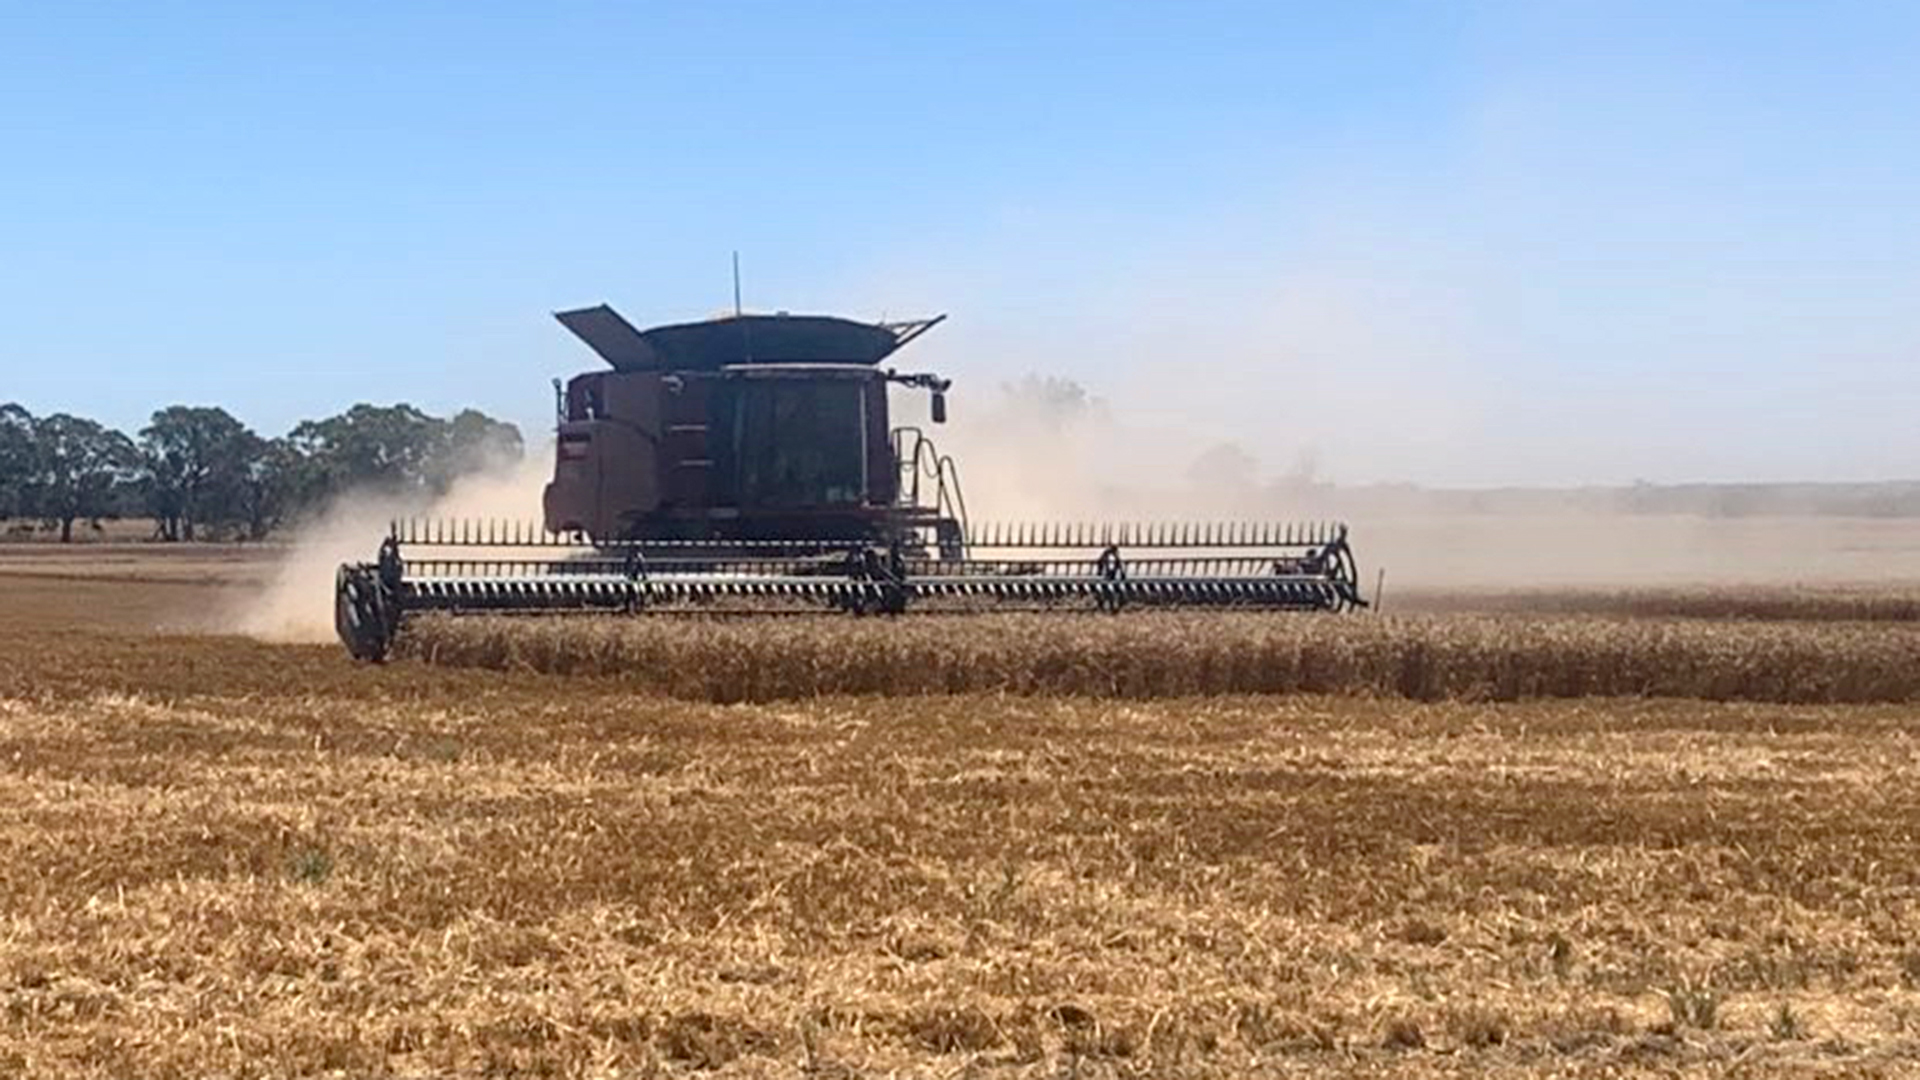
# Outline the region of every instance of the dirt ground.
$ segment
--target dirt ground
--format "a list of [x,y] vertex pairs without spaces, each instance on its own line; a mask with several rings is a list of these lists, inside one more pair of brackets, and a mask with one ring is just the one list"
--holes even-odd
[[663,701],[611,680],[397,664],[355,667],[333,646],[272,645],[197,630],[263,571],[249,554],[214,549],[94,557],[0,552],[0,1074],[42,1077],[811,1075],[816,1076],[1913,1076],[1920,1068],[1920,716],[1909,706],[1828,707],[1607,699],[1484,705],[1302,696],[1123,701],[1038,697],[871,697],[733,706]]

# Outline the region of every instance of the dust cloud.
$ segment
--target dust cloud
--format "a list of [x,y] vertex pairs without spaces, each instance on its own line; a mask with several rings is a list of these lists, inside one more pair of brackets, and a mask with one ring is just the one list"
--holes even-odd
[[385,495],[349,492],[292,530],[295,538],[273,567],[264,587],[239,593],[231,602],[225,624],[245,636],[281,643],[318,643],[332,641],[335,577],[340,564],[371,561],[393,520],[419,516],[439,519],[484,518],[530,521],[539,518],[541,490],[551,473],[551,450],[535,450],[515,464],[497,464],[457,479],[445,495],[438,498],[403,499]]
[[972,521],[1345,521],[1369,592],[1384,569],[1388,594],[1420,591],[1760,584],[1866,584],[1920,581],[1920,485],[1709,484],[1455,489],[1389,483],[1339,484],[1321,475],[1312,446],[1303,446],[1276,468],[1235,442],[1213,441],[1189,431],[1140,423],[1067,379],[1032,377],[954,397],[951,423],[930,432],[956,459]]
[[[1841,456],[1837,432],[1759,421],[1765,408],[1708,383],[1716,364],[1652,329],[1631,363],[1588,341],[1591,327],[1567,340],[1545,313],[1516,311],[1507,300],[1515,283],[1499,261],[1436,239],[1401,203],[1347,190],[1337,179],[1302,203],[1302,228],[1283,248],[1265,242],[1261,227],[1172,230],[1141,245],[1124,264],[1083,265],[1063,280],[1037,239],[1007,238],[995,256],[920,272],[909,259],[891,280],[870,283],[897,310],[956,310],[954,322],[914,346],[913,361],[953,378],[949,423],[931,432],[957,460],[972,520],[1345,520],[1368,588],[1382,566],[1392,590],[1920,580],[1920,484],[1769,484],[1768,478],[1901,475],[1896,441],[1881,461]],[[907,394],[896,396],[901,417],[926,415]],[[1792,392],[1796,411],[1804,418],[1810,397]]]

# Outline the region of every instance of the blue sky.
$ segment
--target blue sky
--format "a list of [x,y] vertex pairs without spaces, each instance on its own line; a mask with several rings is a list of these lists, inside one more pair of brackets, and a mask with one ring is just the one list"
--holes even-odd
[[1135,430],[1236,440],[1275,470],[1307,454],[1332,478],[1463,484],[1920,476],[1920,5],[1713,3],[484,5],[31,5],[0,2],[0,397],[133,427],[171,401],[223,404],[269,434],[360,400],[480,407],[538,429],[548,414],[547,380],[593,363],[547,313],[608,299],[639,324],[708,316],[730,303],[729,251],[743,251],[748,306],[875,316],[951,312],[914,355],[958,380],[956,423],[1027,371],[1080,379]]

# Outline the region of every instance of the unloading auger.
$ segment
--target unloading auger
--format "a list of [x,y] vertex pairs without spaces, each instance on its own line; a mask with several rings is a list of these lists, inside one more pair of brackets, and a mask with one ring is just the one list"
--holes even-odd
[[876,614],[1056,609],[1110,612],[1153,607],[1338,611],[1365,606],[1345,525],[1335,523],[1202,522],[977,524],[968,521],[956,465],[919,428],[890,428],[887,391],[894,385],[930,391],[932,420],[945,422],[947,379],[879,366],[892,353],[942,320],[871,324],[821,316],[739,316],[639,331],[606,306],[560,313],[557,317],[613,368],[576,376],[559,392],[556,461],[539,522],[412,520],[394,521],[373,562],[341,566],[336,586],[336,628],[357,659],[383,660],[410,617],[419,613],[750,613],[828,611]]

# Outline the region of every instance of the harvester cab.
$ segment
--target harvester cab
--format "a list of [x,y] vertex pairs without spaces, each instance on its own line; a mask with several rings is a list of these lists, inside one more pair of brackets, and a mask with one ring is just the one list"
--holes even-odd
[[898,349],[939,323],[941,318],[875,325],[821,316],[740,316],[638,331],[609,307],[563,312],[558,319],[612,367],[575,377],[566,387],[558,423],[556,472],[544,495],[545,527],[552,532],[621,541],[864,540],[890,544],[929,526],[957,536],[956,506],[903,504],[898,439],[889,422],[889,387],[901,384],[944,395],[949,383],[931,374],[904,374],[879,365]]
[[902,373],[882,363],[945,318],[872,324],[825,316],[746,315],[639,330],[605,305],[556,315],[610,367],[571,378],[558,392],[554,473],[544,492],[541,522],[396,520],[373,562],[341,566],[336,583],[336,630],[355,658],[382,660],[415,614],[816,610],[867,613],[1061,608],[1113,612],[1133,607],[1199,607],[1337,611],[1364,606],[1345,526],[1337,523],[1217,522],[983,524],[969,521],[956,467],[920,428],[891,426],[888,395],[894,386],[929,392],[931,419],[944,422],[949,381],[931,373]]

